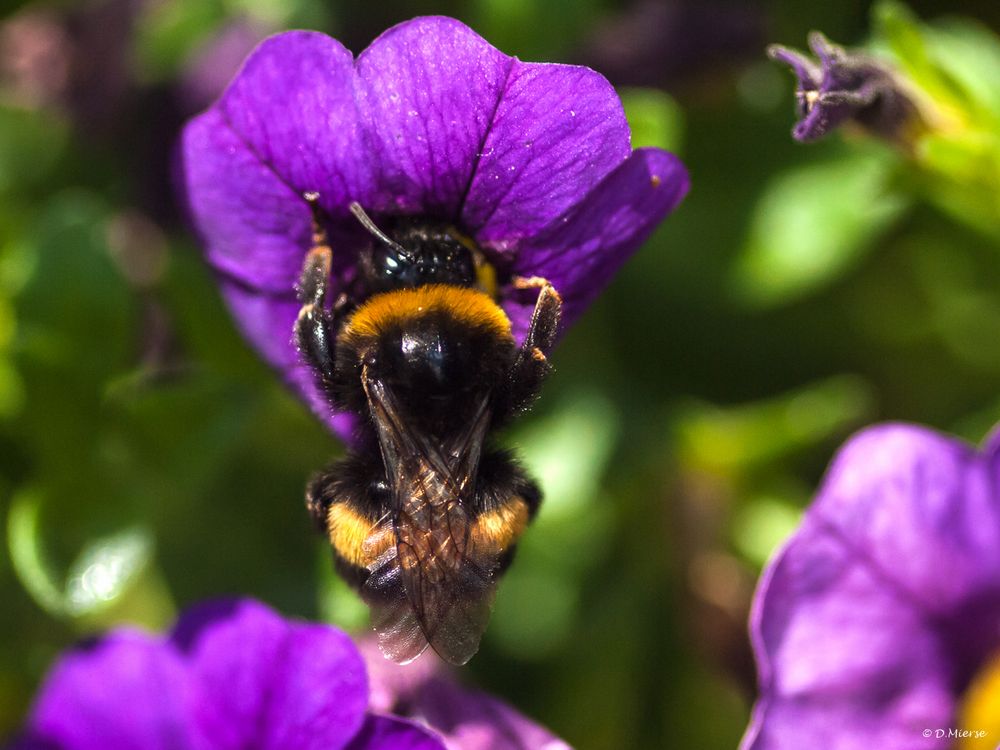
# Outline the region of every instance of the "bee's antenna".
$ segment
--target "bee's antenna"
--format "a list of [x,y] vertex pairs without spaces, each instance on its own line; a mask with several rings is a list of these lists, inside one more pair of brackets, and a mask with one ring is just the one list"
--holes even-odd
[[352,201],[349,205],[350,211],[366,230],[379,240],[393,249],[403,258],[409,259],[413,257],[408,250],[398,243],[393,240],[378,228],[358,202]]

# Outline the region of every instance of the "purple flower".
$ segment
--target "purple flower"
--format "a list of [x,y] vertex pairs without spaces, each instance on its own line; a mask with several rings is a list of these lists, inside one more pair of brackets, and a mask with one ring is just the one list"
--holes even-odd
[[247,338],[333,428],[346,435],[349,419],[334,417],[289,339],[299,306],[293,292],[311,237],[311,212],[303,195],[316,191],[334,248],[331,294],[352,290],[360,250],[371,240],[348,210],[356,200],[380,226],[388,226],[400,216],[414,216],[450,224],[473,240],[496,274],[498,298],[521,339],[537,295],[512,286],[514,277],[546,277],[563,296],[563,325],[580,315],[622,263],[687,192],[688,175],[677,157],[657,149],[630,150],[630,134],[619,99],[607,81],[594,71],[576,66],[524,63],[499,51],[458,21],[440,16],[408,21],[385,32],[355,60],[339,42],[319,33],[300,31],[281,34],[262,42],[216,104],[186,126],[182,141],[183,177],[188,206],[229,304]]
[[[284,750],[475,750],[512,747],[506,744],[484,744],[455,731],[455,727],[485,717],[479,728],[498,737],[512,726],[525,737],[548,737],[554,749],[566,747],[506,706],[491,716],[481,706],[503,706],[492,698],[470,694],[439,677],[428,697],[445,690],[453,707],[467,716],[421,714],[421,723],[390,714],[385,688],[377,682],[370,699],[364,659],[347,635],[329,626],[287,621],[268,608],[249,599],[206,604],[188,611],[165,639],[125,628],[66,653],[48,675],[31,711],[24,734],[14,744],[11,750],[220,750],[249,748]],[[441,726],[426,726],[442,717]]]
[[399,715],[430,726],[443,735],[446,745],[453,750],[570,750],[570,746],[543,728],[525,718],[507,704],[489,695],[461,687],[442,672],[440,660],[422,659],[405,666],[386,660],[374,640],[362,642],[361,652],[367,664],[371,687],[370,708],[375,711]]
[[819,747],[852,750],[942,749],[951,746],[955,736],[948,730],[982,731],[982,727],[960,727],[957,715],[978,675],[1000,648],[1000,441],[995,438],[981,452],[957,440],[917,426],[887,425],[869,429],[852,439],[839,453],[799,530],[763,574],[751,618],[751,635],[758,665],[761,694],[742,745],[743,750],[776,750]]
[[877,136],[896,143],[904,143],[921,121],[916,108],[895,74],[883,62],[863,53],[845,51],[842,47],[832,44],[820,31],[809,34],[809,46],[818,58],[818,63],[798,52],[779,45],[772,45],[767,49],[770,57],[791,67],[798,79],[796,94],[800,119],[793,129],[793,137],[802,142],[816,141],[849,120]]

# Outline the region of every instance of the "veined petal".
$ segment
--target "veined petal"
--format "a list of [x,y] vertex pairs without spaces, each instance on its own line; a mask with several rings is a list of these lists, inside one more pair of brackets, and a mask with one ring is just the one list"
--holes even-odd
[[228,126],[219,110],[211,109],[189,123],[182,136],[181,149],[184,177],[184,192],[191,216],[206,247],[206,256],[210,264],[223,275],[264,294],[291,295],[310,241],[311,229],[309,208],[296,191],[257,156]]
[[441,732],[451,745],[462,750],[518,750],[531,747],[536,750],[570,750],[569,746],[546,729],[525,717],[502,701],[484,693],[463,688],[455,683],[438,677],[428,681],[412,699],[414,712]]
[[[646,148],[637,150],[608,176],[578,204],[536,236],[525,241],[518,254],[514,273],[524,277],[538,276],[549,280],[564,298],[562,328],[568,327],[608,283],[618,269],[687,193],[689,182],[687,171],[677,157],[659,149]],[[522,338],[529,322],[537,293],[508,290],[504,307],[511,318],[516,338]]]
[[198,696],[190,719],[204,737],[208,746],[222,750],[235,750],[258,743],[261,718],[265,713],[269,696],[268,681],[275,664],[281,657],[290,628],[280,617],[264,606],[248,601],[221,601],[198,606],[186,611],[175,627],[172,641],[187,653],[189,666]]
[[995,491],[995,478],[986,458],[969,445],[916,426],[886,425],[867,430],[850,441],[837,456],[811,511],[848,539],[872,567],[932,616],[939,617],[951,612],[979,591],[994,587],[1000,572],[1000,500]]
[[346,216],[348,203],[352,200],[368,202],[373,180],[370,151],[355,96],[355,73],[353,55],[337,41],[319,32],[294,31],[277,35],[264,41],[248,59],[215,107],[226,126],[242,145],[286,184],[298,196],[310,191],[320,192],[320,204],[332,213]]
[[515,62],[480,150],[475,174],[462,211],[462,222],[475,236],[482,246],[510,256],[521,240],[533,236],[586,197],[590,190],[630,155],[630,131],[618,96],[603,75],[581,66],[529,63]]
[[357,60],[359,101],[366,112],[369,138],[364,157],[375,162],[379,177],[379,193],[368,207],[373,210],[434,215],[449,221],[458,220],[459,210],[474,174],[475,167],[514,61],[460,22],[446,17],[424,17],[400,24],[382,34]]
[[367,679],[362,659],[349,637],[345,633],[321,624],[294,624],[283,658],[271,675],[269,714],[269,722],[262,747],[266,750],[293,748],[300,750],[333,750],[345,746],[363,725],[368,696]]
[[[629,155],[629,135],[621,104],[608,82],[592,70],[575,66],[523,63],[499,51],[457,20],[429,16],[402,23],[379,37],[356,61],[338,42],[314,32],[289,32],[268,39],[257,48],[216,105],[187,125],[181,143],[185,196],[211,265],[219,273],[225,296],[247,338],[335,433],[347,438],[357,418],[335,415],[290,341],[298,306],[293,291],[311,241],[312,215],[303,194],[317,191],[333,253],[329,300],[346,291],[352,302],[362,302],[369,291],[359,284],[359,249],[370,240],[349,213],[349,203],[356,200],[374,216],[411,214],[428,221],[454,222],[476,239],[505,281],[513,274],[546,276],[564,297],[563,327],[569,325],[687,190],[687,175],[675,157],[648,148]],[[502,288],[501,301],[522,336],[535,302],[533,294]]]
[[359,643],[359,649],[368,666],[371,689],[371,710],[379,712],[398,711],[428,724],[441,734],[448,747],[460,750],[569,750],[569,746],[546,729],[518,712],[503,701],[481,692],[462,687],[443,671],[442,662],[423,659],[403,667],[384,659],[373,640]]

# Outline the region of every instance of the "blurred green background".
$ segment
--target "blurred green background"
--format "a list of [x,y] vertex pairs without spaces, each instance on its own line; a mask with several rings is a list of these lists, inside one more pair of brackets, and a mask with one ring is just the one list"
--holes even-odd
[[811,147],[793,143],[793,76],[762,56],[768,41],[801,47],[813,27],[850,46],[869,40],[870,3],[529,0],[352,3],[316,0],[111,0],[91,3],[26,2],[6,5],[0,20],[0,512],[5,529],[0,565],[0,738],[16,728],[54,654],[83,636],[123,621],[163,628],[181,607],[223,593],[254,595],[289,614],[330,620],[363,633],[365,610],[332,573],[329,548],[308,522],[301,497],[307,476],[342,450],[242,342],[173,200],[171,154],[180,124],[211,101],[258,38],[287,27],[310,27],[332,33],[357,52],[385,27],[416,14],[447,13],[467,22],[501,49],[525,59],[587,63],[607,75],[622,93],[638,145],[663,145],[680,153],[693,175],[693,191],[553,355],[557,370],[536,410],[507,435],[542,481],[547,500],[502,588],[483,647],[461,678],[500,695],[580,748],[672,747],[733,748],[745,724],[755,685],[745,621],[756,575],[772,550],[794,527],[836,446],[861,425],[884,419],[919,421],[979,441],[1000,416],[1000,237],[992,124],[1000,122],[999,6],[992,2],[915,2],[929,50],[953,64],[942,89],[965,91],[968,142],[994,159],[960,160],[953,148],[910,160],[882,144],[839,134]]

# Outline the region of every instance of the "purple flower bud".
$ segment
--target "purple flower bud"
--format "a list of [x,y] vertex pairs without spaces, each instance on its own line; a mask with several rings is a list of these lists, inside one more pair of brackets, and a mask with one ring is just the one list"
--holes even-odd
[[799,120],[793,129],[793,137],[802,142],[816,141],[846,122],[852,122],[874,135],[900,145],[905,144],[921,121],[916,107],[904,90],[897,75],[883,62],[865,53],[848,51],[830,42],[821,32],[815,31],[809,35],[809,46],[818,59],[818,63],[803,54],[779,45],[771,45],[767,51],[770,58],[790,66],[799,80],[796,91]]

